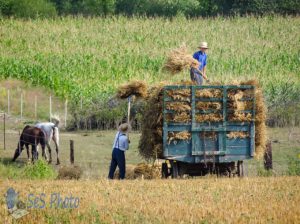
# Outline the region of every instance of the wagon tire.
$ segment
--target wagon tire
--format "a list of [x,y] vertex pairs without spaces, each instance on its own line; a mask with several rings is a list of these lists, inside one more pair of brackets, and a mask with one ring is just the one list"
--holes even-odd
[[165,163],[162,163],[162,167],[161,171],[162,179],[164,179],[168,178],[169,174],[168,167],[167,163],[163,162]]
[[171,161],[171,169],[172,179],[177,179],[178,177],[179,172],[178,171],[178,163],[173,161],[172,163]]
[[238,161],[237,164],[237,173],[238,177],[244,177],[244,166],[243,161]]

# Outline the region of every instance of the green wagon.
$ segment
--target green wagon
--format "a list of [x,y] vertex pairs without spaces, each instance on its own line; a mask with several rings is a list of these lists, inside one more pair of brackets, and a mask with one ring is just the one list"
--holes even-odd
[[[250,97],[243,97],[238,101],[246,101],[251,102],[252,107],[238,112],[252,116],[248,121],[232,121],[228,118],[235,112],[229,106],[230,100],[227,94],[232,91],[255,91],[255,86],[249,85],[237,86],[233,85],[227,86],[183,86],[167,86],[164,88],[163,103],[163,158],[165,161],[162,165],[162,177],[172,176],[174,178],[185,175],[195,176],[204,175],[211,173],[222,175],[233,175],[244,176],[243,161],[254,158],[255,142],[255,124],[254,120],[255,114],[255,94]],[[166,106],[172,102],[188,102],[191,108],[188,112],[189,120],[184,122],[174,122],[167,117],[177,112]],[[222,108],[214,109],[202,109],[196,108],[197,102],[218,102]],[[182,90],[186,90],[190,92],[189,96],[184,99],[175,99],[168,94],[171,89],[171,91]],[[218,114],[222,119],[218,121],[197,121],[197,115]],[[219,97],[198,97],[196,93],[208,90],[217,90],[222,93]],[[190,138],[182,140],[178,139],[170,142],[169,135],[181,132],[186,132],[190,134]],[[229,133],[244,133],[245,137],[229,137]]]

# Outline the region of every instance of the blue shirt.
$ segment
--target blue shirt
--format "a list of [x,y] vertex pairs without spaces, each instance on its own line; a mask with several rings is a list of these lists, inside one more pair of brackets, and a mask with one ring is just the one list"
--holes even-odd
[[128,138],[125,134],[121,132],[117,132],[113,145],[113,148],[117,148],[123,151],[124,151],[128,150],[129,146],[128,142]]
[[202,68],[206,66],[206,64],[207,56],[205,52],[199,51],[198,51],[193,54],[193,58],[200,62],[199,70],[201,71],[204,69]]

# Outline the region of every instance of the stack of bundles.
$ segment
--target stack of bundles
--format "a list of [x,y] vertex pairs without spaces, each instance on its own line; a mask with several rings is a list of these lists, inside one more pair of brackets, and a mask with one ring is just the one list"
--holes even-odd
[[[169,90],[167,92],[168,97],[172,98],[175,102],[168,102],[166,106],[166,109],[175,111],[173,112],[175,113],[168,113],[166,117],[167,121],[181,123],[187,123],[191,121],[191,102],[190,104],[191,98],[191,91],[189,87],[186,88],[181,88]],[[193,82],[189,81],[183,81],[179,83],[176,84],[181,85],[193,85]]]
[[[156,179],[161,177],[161,166],[157,164],[152,164],[154,165],[144,163],[140,163],[136,165],[126,165],[126,170],[125,179],[140,179],[138,178],[147,179]],[[114,179],[118,179],[119,177],[119,170],[116,170],[114,177]]]
[[162,137],[163,117],[162,113],[163,103],[163,91],[164,84],[160,84],[156,86],[149,89],[149,93],[147,99],[146,97],[146,102],[143,113],[143,116],[141,120],[142,128],[142,134],[139,143],[139,154],[147,160],[154,158],[158,158],[162,156]]
[[[223,117],[221,111],[222,107],[222,103],[220,102],[214,102],[198,101],[196,104],[196,109],[200,110],[204,112],[207,110],[217,110],[214,112],[203,114],[196,114],[196,122],[219,122],[223,121]],[[196,90],[195,96],[198,98],[202,99],[202,98],[206,99],[217,98],[221,98],[223,97],[223,93],[221,89],[215,88],[211,88],[213,89],[200,89]]]
[[134,170],[134,179],[140,178],[145,179],[156,179],[161,177],[161,166],[157,164],[149,165],[151,164],[142,163],[138,163]]
[[129,97],[129,96],[133,96],[133,95],[137,97],[146,98],[147,96],[147,86],[145,82],[143,81],[136,80],[134,81],[129,82],[131,83],[120,85],[117,91],[117,97],[121,99],[125,99]]
[[79,180],[82,175],[82,170],[79,166],[75,165],[71,165],[73,166],[64,166],[60,168],[59,167],[57,179],[65,179],[69,180],[70,179],[74,179]]
[[231,121],[252,121],[252,117],[251,113],[247,113],[241,111],[245,110],[251,110],[253,106],[252,101],[242,101],[243,98],[246,98],[253,99],[254,95],[254,91],[251,89],[243,90],[237,89],[232,90],[234,89],[228,91],[228,101],[227,106],[230,111],[229,110],[228,116],[228,120]]
[[[134,173],[135,165],[127,164],[126,166],[125,179],[134,179]],[[119,179],[119,169],[117,169],[114,175],[114,179]]]
[[165,62],[164,69],[168,71],[172,74],[175,74],[180,72],[191,67],[191,66],[198,67],[199,67],[199,62],[192,57],[191,54],[188,53],[187,50],[186,46],[181,46],[180,48],[173,50],[170,52],[167,58],[167,61]]
[[261,158],[264,154],[266,148],[267,140],[266,126],[265,123],[267,116],[267,110],[264,101],[262,89],[260,87],[259,83],[255,80],[248,80],[250,81],[241,82],[240,85],[253,85],[257,88],[255,88],[255,94],[254,92],[256,102],[255,115],[255,157],[257,158]]
[[[228,91],[228,100],[227,104],[229,115],[227,119],[229,121],[245,122],[253,120],[251,113],[242,112],[245,110],[251,110],[253,106],[251,101],[242,101],[241,98],[252,98],[255,94],[256,102],[255,122],[256,130],[255,140],[256,144],[256,157],[260,158],[264,151],[266,142],[266,129],[265,125],[266,115],[266,109],[263,100],[262,91],[258,84],[255,80],[244,82],[240,82],[239,85],[255,85],[255,92],[252,90],[241,90],[232,89]],[[142,135],[139,144],[139,152],[141,156],[147,160],[154,158],[158,158],[162,157],[162,134],[163,118],[162,114],[163,92],[163,84],[153,87],[148,96],[142,120]],[[181,101],[179,102],[170,102],[165,106],[174,112],[166,115],[167,122],[168,121],[183,123],[191,122],[190,88],[185,88],[167,91],[167,95],[175,101]],[[224,120],[221,112],[222,108],[222,102],[212,102],[198,101],[196,104],[196,109],[204,111],[207,110],[215,110],[215,112],[202,114],[197,112],[196,116],[196,122],[220,122]],[[203,98],[223,98],[223,90],[216,88],[210,89],[200,89],[196,91],[196,97],[200,99]],[[229,132],[228,137],[232,138],[236,137],[248,137],[243,133],[239,134],[235,133],[231,134]],[[182,140],[179,138],[174,138],[176,134],[169,134],[169,142],[173,140]],[[186,83],[176,83],[179,85],[189,85],[193,84],[188,82]]]

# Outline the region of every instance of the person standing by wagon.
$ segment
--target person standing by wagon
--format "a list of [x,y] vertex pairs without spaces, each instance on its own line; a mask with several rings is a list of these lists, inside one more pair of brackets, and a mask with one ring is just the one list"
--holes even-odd
[[201,42],[199,46],[199,49],[201,49],[193,54],[193,58],[197,60],[199,62],[199,66],[195,65],[195,63],[192,63],[190,70],[190,74],[192,82],[193,81],[197,83],[195,84],[202,85],[203,83],[203,78],[208,81],[208,79],[206,75],[207,54],[206,53],[208,46],[207,42]]
[[108,177],[109,179],[113,179],[116,168],[119,167],[119,179],[123,179],[125,178],[126,168],[125,155],[125,151],[129,149],[129,144],[130,142],[127,136],[127,132],[129,131],[129,125],[126,123],[119,125],[118,131],[116,134],[113,145],[112,158]]

